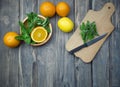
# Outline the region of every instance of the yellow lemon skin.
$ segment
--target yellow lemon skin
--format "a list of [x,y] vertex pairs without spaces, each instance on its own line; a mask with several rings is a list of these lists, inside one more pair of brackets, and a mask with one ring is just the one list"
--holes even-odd
[[58,27],[61,31],[66,32],[71,32],[73,30],[74,24],[71,19],[67,17],[62,17],[64,18],[60,18],[58,21]]

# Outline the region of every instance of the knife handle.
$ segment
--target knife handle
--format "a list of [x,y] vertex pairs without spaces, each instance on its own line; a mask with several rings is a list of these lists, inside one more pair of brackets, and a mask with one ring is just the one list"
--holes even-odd
[[82,45],[75,48],[70,51],[68,52],[72,54],[73,54],[81,49],[88,46],[87,45],[86,43]]

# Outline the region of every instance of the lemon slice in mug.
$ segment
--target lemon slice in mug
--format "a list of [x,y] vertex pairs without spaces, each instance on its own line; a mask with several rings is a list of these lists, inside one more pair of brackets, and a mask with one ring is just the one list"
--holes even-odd
[[34,42],[39,43],[45,41],[48,35],[47,30],[43,27],[36,27],[36,29],[35,27],[31,33],[31,38]]

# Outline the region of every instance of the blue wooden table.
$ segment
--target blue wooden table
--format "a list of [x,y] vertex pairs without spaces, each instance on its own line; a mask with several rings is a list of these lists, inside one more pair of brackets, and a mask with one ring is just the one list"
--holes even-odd
[[[70,33],[64,33],[59,30],[57,26],[57,22],[60,17],[56,15],[54,17],[50,18],[53,28],[53,33],[52,37],[48,43],[42,46],[38,47],[34,47],[23,43],[19,47],[12,49],[5,46],[2,40],[5,33],[10,31],[14,31],[19,33],[19,29],[18,20],[22,20],[26,17],[26,13],[34,12],[39,14],[39,5],[44,1],[48,1],[46,0],[0,0],[0,55],[0,87],[120,87],[120,0],[63,0],[64,2],[65,1],[69,4],[71,8],[69,16],[75,24],[74,30]],[[93,61],[92,62],[87,64],[67,52],[65,48],[65,44],[81,22],[85,15],[89,9],[97,10],[101,9],[103,5],[108,2],[112,2],[115,6],[116,10],[112,17],[112,22],[115,27],[114,31],[105,42]],[[56,4],[61,0],[47,0]]]

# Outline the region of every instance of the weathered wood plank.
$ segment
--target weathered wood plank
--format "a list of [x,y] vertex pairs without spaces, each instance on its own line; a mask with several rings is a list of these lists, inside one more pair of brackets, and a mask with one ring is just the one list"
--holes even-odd
[[[52,26],[53,28],[53,34],[51,38],[45,45],[35,48],[35,53],[37,60],[36,60],[38,64],[38,87],[53,87],[54,80],[55,70],[56,72],[55,67],[55,60],[56,62],[55,51],[56,46],[55,43],[56,42],[55,39],[56,38],[55,35],[56,35],[55,32],[55,25],[53,26]],[[40,14],[39,9],[39,7],[42,2],[47,1],[45,0],[38,0],[38,8],[37,6],[38,10],[38,14]],[[55,20],[55,16],[54,18],[50,18],[50,20],[52,24],[53,25],[53,23],[54,25],[56,21]],[[52,0],[48,0],[54,3],[56,1]]]
[[[57,69],[56,74],[56,83],[55,87],[57,86],[60,87],[74,87],[75,85],[75,80],[74,65],[74,59],[73,55],[71,55],[66,51],[65,47],[66,43],[71,35],[72,35],[73,32],[69,33],[65,33],[59,30],[57,26],[57,21],[58,21],[60,17],[58,15],[56,18],[56,47],[57,51],[56,58],[57,58],[56,65],[56,71]],[[70,14],[67,16],[74,22],[75,22],[74,15],[75,17],[74,11],[75,13],[74,9],[75,11],[75,4],[74,0],[68,1],[70,0],[63,0],[63,1],[67,2],[70,6]],[[57,0],[56,3],[56,4],[61,1],[61,0]]]
[[[22,43],[19,49],[19,87],[31,87],[35,85],[35,83],[38,83],[34,81],[37,81],[33,79],[36,79],[33,77],[37,77],[33,74],[36,73],[32,71],[34,70],[38,70],[33,68],[36,68],[36,64],[35,66],[34,61],[36,61],[36,58],[34,56],[34,50],[32,46],[28,45],[23,43],[23,45]],[[25,18],[27,13],[33,12],[37,12],[37,6],[36,8],[37,4],[37,0],[20,0],[20,14],[19,12],[20,16],[20,19],[21,21]]]
[[18,25],[17,23],[19,19],[18,17],[19,15],[19,1],[13,0],[1,0],[0,3],[0,40],[1,38],[0,47],[0,87],[18,87],[18,48],[12,49],[13,48],[9,48],[4,45],[2,39],[3,41],[3,38],[4,34],[10,31],[14,31],[18,32]]
[[33,72],[32,75],[32,87],[39,87],[38,84],[38,62],[34,62],[33,64],[32,71]]
[[[76,81],[75,79],[76,86],[74,87],[89,87],[87,86],[92,87],[92,79],[91,74],[92,76],[91,71],[91,63],[87,64],[83,63],[83,61],[78,58],[76,58],[75,61],[75,73]],[[91,0],[76,0],[75,3],[75,25],[76,23],[75,28],[76,29],[82,20],[85,16],[87,12],[91,6],[90,7]]]
[[110,49],[109,47],[110,51],[110,65],[109,63],[110,71],[110,87],[120,87],[120,37],[119,39],[120,35],[120,16],[119,18],[120,12],[120,1],[116,0],[110,0],[114,3],[116,10],[112,18],[112,22],[115,26],[115,30],[113,34],[111,35],[110,42]]
[[[57,22],[60,17],[56,16],[54,16],[54,17],[50,19],[53,26],[53,34],[51,40],[45,45],[40,47],[37,52],[37,56],[39,61],[39,70],[38,68],[39,74],[39,86],[44,87],[56,87],[56,86],[58,87],[70,85],[68,86],[72,87],[74,86],[74,64],[72,56],[71,58],[69,55],[66,51],[64,47],[65,47],[66,40],[68,40],[68,35],[67,35],[59,30],[57,26]],[[59,1],[54,0],[49,0],[55,4],[56,4],[60,1],[58,0]],[[38,2],[41,4],[44,0],[39,0]],[[73,6],[73,1],[71,1],[70,4],[70,6]],[[70,15],[72,14],[73,8],[72,10]],[[68,55],[70,59],[66,58],[68,57]],[[73,16],[69,16],[72,18]],[[67,0],[64,1],[68,2]],[[68,73],[70,74],[67,74]]]
[[[108,38],[103,45],[96,56],[96,57],[92,63],[92,67],[93,81],[93,87],[109,87],[109,41],[110,37],[108,37]],[[96,0],[93,0],[92,5],[92,9],[96,10],[100,10],[104,5],[104,4],[108,2],[110,0],[98,0],[100,1]]]
[[[38,47],[33,47],[23,43],[20,47],[12,49],[5,46],[4,47],[3,41],[0,42],[0,87],[89,87],[120,87],[120,68],[119,70],[120,65],[120,61],[119,57],[120,45],[119,47],[120,41],[119,39],[120,35],[120,29],[119,31],[120,25],[120,20],[119,16],[120,12],[120,1],[118,0],[63,0],[70,4],[71,9],[70,13],[68,17],[72,19],[75,23],[75,29],[76,29],[84,17],[87,12],[88,9],[91,8],[95,10],[99,10],[106,2],[113,2],[116,8],[116,11],[112,18],[112,21],[115,26],[115,30],[109,38],[108,38],[92,63],[87,64],[83,63],[80,59],[76,58],[74,58],[74,56],[69,54],[65,49],[65,45],[67,41],[74,32],[74,31],[70,33],[64,33],[59,30],[57,26],[57,22],[60,17],[59,16],[55,16],[52,18],[50,20],[53,26],[53,33],[52,37],[49,42],[42,46]],[[38,13],[39,15],[39,5],[44,1],[48,1],[46,0],[1,0],[0,3],[0,38],[2,41],[4,34],[9,31],[14,31],[19,32],[19,28],[18,23],[19,19],[22,20],[26,17],[26,13],[33,12],[31,11]],[[55,4],[57,4],[57,3],[62,0],[49,0]]]

